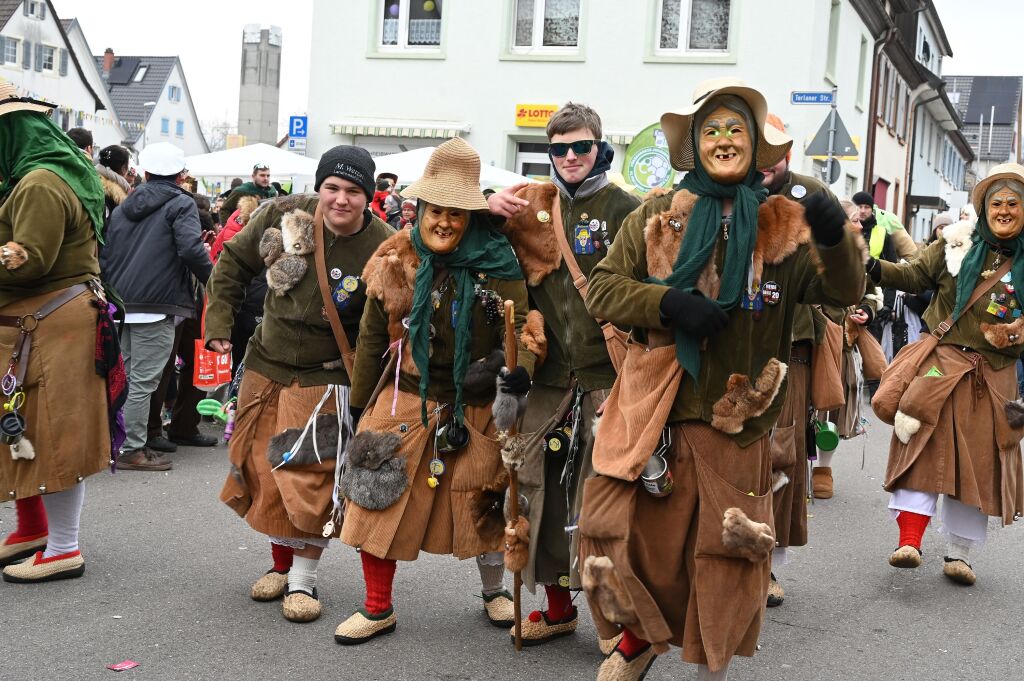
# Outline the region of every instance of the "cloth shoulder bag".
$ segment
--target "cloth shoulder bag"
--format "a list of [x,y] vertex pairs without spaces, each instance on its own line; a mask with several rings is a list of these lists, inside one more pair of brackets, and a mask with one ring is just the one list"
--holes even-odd
[[[923,338],[903,347],[881,375],[880,385],[871,402],[873,411],[885,423],[893,425],[901,399],[911,383],[918,374],[921,364],[932,354],[939,342],[958,320],[951,315]],[[994,274],[981,282],[974,290],[968,302],[963,309],[968,310],[1005,274],[1010,271],[1014,259],[1007,259]]]
[[821,342],[814,346],[811,361],[811,404],[816,410],[829,411],[841,407],[846,401],[842,377],[843,328],[819,313],[815,315],[824,325]]
[[865,380],[880,380],[888,365],[882,346],[872,333],[865,326],[857,336],[855,344],[861,355],[863,366],[863,375]]

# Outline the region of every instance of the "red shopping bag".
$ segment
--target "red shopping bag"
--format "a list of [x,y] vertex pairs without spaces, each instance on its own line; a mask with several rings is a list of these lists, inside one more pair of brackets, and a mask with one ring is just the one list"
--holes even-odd
[[230,353],[221,354],[207,349],[205,345],[205,322],[206,310],[204,305],[201,328],[201,338],[194,340],[194,363],[193,384],[195,388],[208,391],[230,382],[232,378],[231,374],[232,358]]

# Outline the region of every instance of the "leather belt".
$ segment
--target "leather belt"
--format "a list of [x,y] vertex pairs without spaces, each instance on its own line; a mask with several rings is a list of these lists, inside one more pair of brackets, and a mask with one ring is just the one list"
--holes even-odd
[[793,361],[804,364],[809,364],[812,356],[812,349],[810,343],[806,341],[800,341],[792,345],[791,350],[790,360]]
[[0,315],[0,326],[20,328],[21,332],[14,345],[7,372],[2,381],[4,388],[8,387],[9,376],[13,376],[15,381],[13,388],[22,385],[27,369],[31,343],[27,342],[30,336],[37,328],[41,320],[48,316],[64,305],[86,292],[91,291],[95,292],[99,295],[97,282],[89,282],[74,285],[64,290],[57,296],[48,301],[38,310],[34,313],[17,316],[7,315]]

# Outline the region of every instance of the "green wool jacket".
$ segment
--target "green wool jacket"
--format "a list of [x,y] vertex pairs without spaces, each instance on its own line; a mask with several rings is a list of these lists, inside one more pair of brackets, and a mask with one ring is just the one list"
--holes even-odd
[[98,245],[93,226],[81,202],[66,183],[49,170],[39,169],[28,173],[17,183],[0,208],[0,245],[14,240],[26,250],[28,257],[26,264],[12,270],[0,267],[0,308],[25,298],[62,289],[100,277],[100,269],[97,254]]
[[[290,385],[295,379],[303,386],[334,384],[349,385],[351,381],[340,361],[341,354],[324,311],[315,269],[314,254],[305,255],[307,272],[296,285],[281,296],[270,290],[265,300],[264,315],[249,343],[244,360],[247,367],[283,385]],[[280,228],[282,216],[291,211],[302,210],[313,216],[318,200],[314,194],[278,198],[257,214],[239,233],[226,243],[207,284],[206,341],[230,338],[235,316],[243,303],[247,285],[264,270],[265,264],[259,253],[259,243],[268,227]],[[391,227],[367,211],[363,230],[352,236],[336,236],[324,226],[326,266],[333,290],[342,292],[339,315],[350,345],[355,348],[359,325],[366,299],[366,285],[361,279],[362,268],[379,245],[395,232]],[[358,283],[356,290],[350,293],[342,285]]]
[[[781,236],[793,244],[791,251],[779,251],[777,259],[767,252],[761,282],[774,282],[780,295],[778,305],[765,305],[759,319],[739,306],[729,312],[728,326],[707,343],[701,353],[701,371],[698,377],[686,375],[673,403],[668,422],[695,420],[711,422],[715,403],[725,394],[729,377],[736,372],[756,380],[771,357],[787,364],[790,355],[794,314],[800,304],[829,304],[844,306],[858,303],[864,291],[864,266],[852,232],[847,231],[839,245],[827,248],[801,243],[795,230],[808,228],[802,223],[771,224],[762,218],[759,222],[759,243],[764,242],[766,250],[781,240],[765,236]],[[632,328],[636,336],[643,329],[663,329],[659,305],[668,287],[644,282],[649,273],[644,228],[650,218],[668,210],[676,193],[648,200],[626,218],[616,240],[605,259],[594,268],[587,304],[592,315]],[[775,425],[784,400],[784,386],[765,413],[746,421],[741,432],[732,436],[740,446],[746,446],[764,436]],[[725,249],[720,235],[718,248],[718,272],[722,271]],[[814,260],[814,254],[820,259],[821,272]]]
[[[931,301],[923,316],[928,328],[934,329],[952,313],[956,297],[956,277],[952,276],[947,269],[944,239],[940,238],[928,246],[914,260],[897,264],[881,261],[881,285],[917,294],[929,290],[934,291]],[[1005,284],[997,282],[974,306],[966,310],[939,344],[971,348],[979,353],[996,369],[1002,369],[1014,363],[1024,350],[1024,346],[1017,344],[1001,349],[995,347],[987,341],[980,327],[981,323],[1002,324],[1013,322],[1012,310],[1002,319],[988,312],[992,294],[1005,294],[1007,300],[1003,304],[1009,308],[1008,301],[1014,296],[1006,293]],[[992,268],[996,254],[991,251],[986,255],[983,271]],[[1012,285],[1024,285],[1024,283],[1012,282]],[[984,278],[979,276],[975,286]]]
[[[567,389],[574,375],[584,391],[611,388],[615,378],[615,372],[608,355],[604,338],[599,325],[587,310],[584,300],[574,285],[564,260],[557,271],[547,276],[536,286],[529,287],[530,308],[539,310],[544,318],[548,349],[547,359],[537,368],[535,380],[543,385]],[[584,181],[572,198],[558,182],[563,229],[581,272],[589,278],[595,266],[604,259],[620,228],[622,222],[640,203],[640,199],[608,181],[606,173]],[[583,242],[584,231],[590,238]],[[530,211],[539,208],[531,205]]]
[[277,191],[273,186],[261,187],[250,181],[238,186],[228,195],[219,211],[219,216],[222,224],[226,224],[232,213],[236,210],[239,199],[243,196],[247,195],[257,197],[260,201],[277,197]]

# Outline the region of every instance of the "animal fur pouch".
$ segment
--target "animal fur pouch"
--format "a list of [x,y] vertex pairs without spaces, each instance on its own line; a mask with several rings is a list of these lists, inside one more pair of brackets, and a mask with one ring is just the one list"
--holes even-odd
[[[317,464],[317,451],[321,460],[336,459],[339,429],[337,415],[332,413],[324,413],[317,416],[315,427],[316,450],[314,450],[314,431],[312,427],[298,448],[293,449],[302,434],[302,429],[290,428],[272,437],[267,446],[267,457],[272,467],[284,466],[298,466]],[[291,457],[285,458],[291,452]]]
[[259,252],[268,268],[267,275],[267,286],[277,295],[282,295],[295,286],[306,274],[308,267],[305,256],[313,253],[315,221],[309,213],[298,209],[284,214],[280,221],[281,229],[268,228],[264,233],[259,246]]
[[350,443],[345,471],[342,477],[340,489],[344,496],[362,508],[370,510],[383,510],[396,503],[408,487],[409,483],[405,457],[398,456],[402,439],[395,433],[374,431],[363,431],[356,434]]

